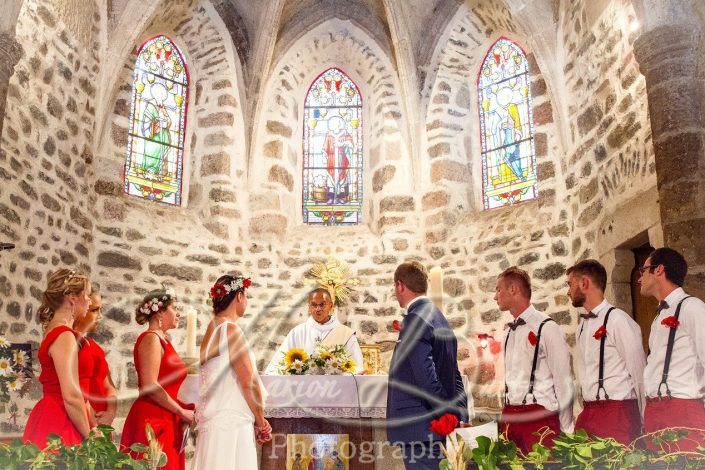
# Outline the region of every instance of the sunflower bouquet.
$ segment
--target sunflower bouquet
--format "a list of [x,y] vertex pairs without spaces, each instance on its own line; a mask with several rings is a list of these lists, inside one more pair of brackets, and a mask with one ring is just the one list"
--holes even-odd
[[342,345],[338,345],[334,347],[330,347],[318,345],[311,357],[311,365],[309,373],[319,375],[338,375],[346,373],[354,373],[356,369],[356,363],[351,358]]
[[356,363],[351,358],[342,345],[331,347],[318,345],[315,350],[310,356],[303,349],[297,348],[293,348],[287,351],[282,359],[279,363],[279,373],[285,375],[338,375],[348,373],[354,373],[356,369]]
[[310,368],[310,359],[305,350],[298,348],[292,348],[285,353],[283,358],[279,363],[279,373],[285,375],[303,375],[307,374]]

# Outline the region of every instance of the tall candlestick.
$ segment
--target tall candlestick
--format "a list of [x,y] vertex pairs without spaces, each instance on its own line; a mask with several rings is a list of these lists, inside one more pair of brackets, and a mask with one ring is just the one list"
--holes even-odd
[[443,273],[441,267],[436,266],[431,269],[429,275],[429,296],[433,303],[442,311],[443,309]]
[[186,358],[193,358],[197,357],[196,352],[197,318],[197,311],[191,307],[186,314]]

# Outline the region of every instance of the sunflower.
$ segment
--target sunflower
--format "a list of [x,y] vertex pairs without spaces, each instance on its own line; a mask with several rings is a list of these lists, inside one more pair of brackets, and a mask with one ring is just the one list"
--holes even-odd
[[285,355],[285,359],[287,366],[291,366],[295,361],[307,362],[308,357],[307,353],[303,349],[295,348],[291,348]]
[[348,359],[342,364],[342,368],[345,372],[349,372],[351,373],[355,372],[356,366],[356,364],[354,360]]
[[332,358],[333,356],[333,354],[331,352],[327,351],[322,351],[320,354],[320,358],[324,361],[326,361]]

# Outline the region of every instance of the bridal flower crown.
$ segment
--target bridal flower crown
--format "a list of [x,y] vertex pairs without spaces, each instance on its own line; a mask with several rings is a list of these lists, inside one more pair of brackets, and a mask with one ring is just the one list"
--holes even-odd
[[164,303],[176,297],[174,290],[170,288],[165,291],[161,296],[154,297],[143,304],[140,308],[140,312],[144,314],[149,314],[158,312],[164,305]]
[[215,283],[210,292],[211,298],[214,302],[220,300],[224,297],[232,292],[235,292],[241,289],[245,289],[250,287],[251,283],[251,279],[249,278],[237,277],[228,283]]

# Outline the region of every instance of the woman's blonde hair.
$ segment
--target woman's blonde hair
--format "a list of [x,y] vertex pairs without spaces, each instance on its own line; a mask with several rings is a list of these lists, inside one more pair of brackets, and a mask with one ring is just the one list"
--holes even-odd
[[62,304],[66,295],[73,294],[80,294],[90,287],[90,281],[88,276],[71,269],[61,268],[49,275],[47,279],[47,287],[43,294],[42,302],[38,310],[38,321],[45,327],[53,318],[56,311]]

